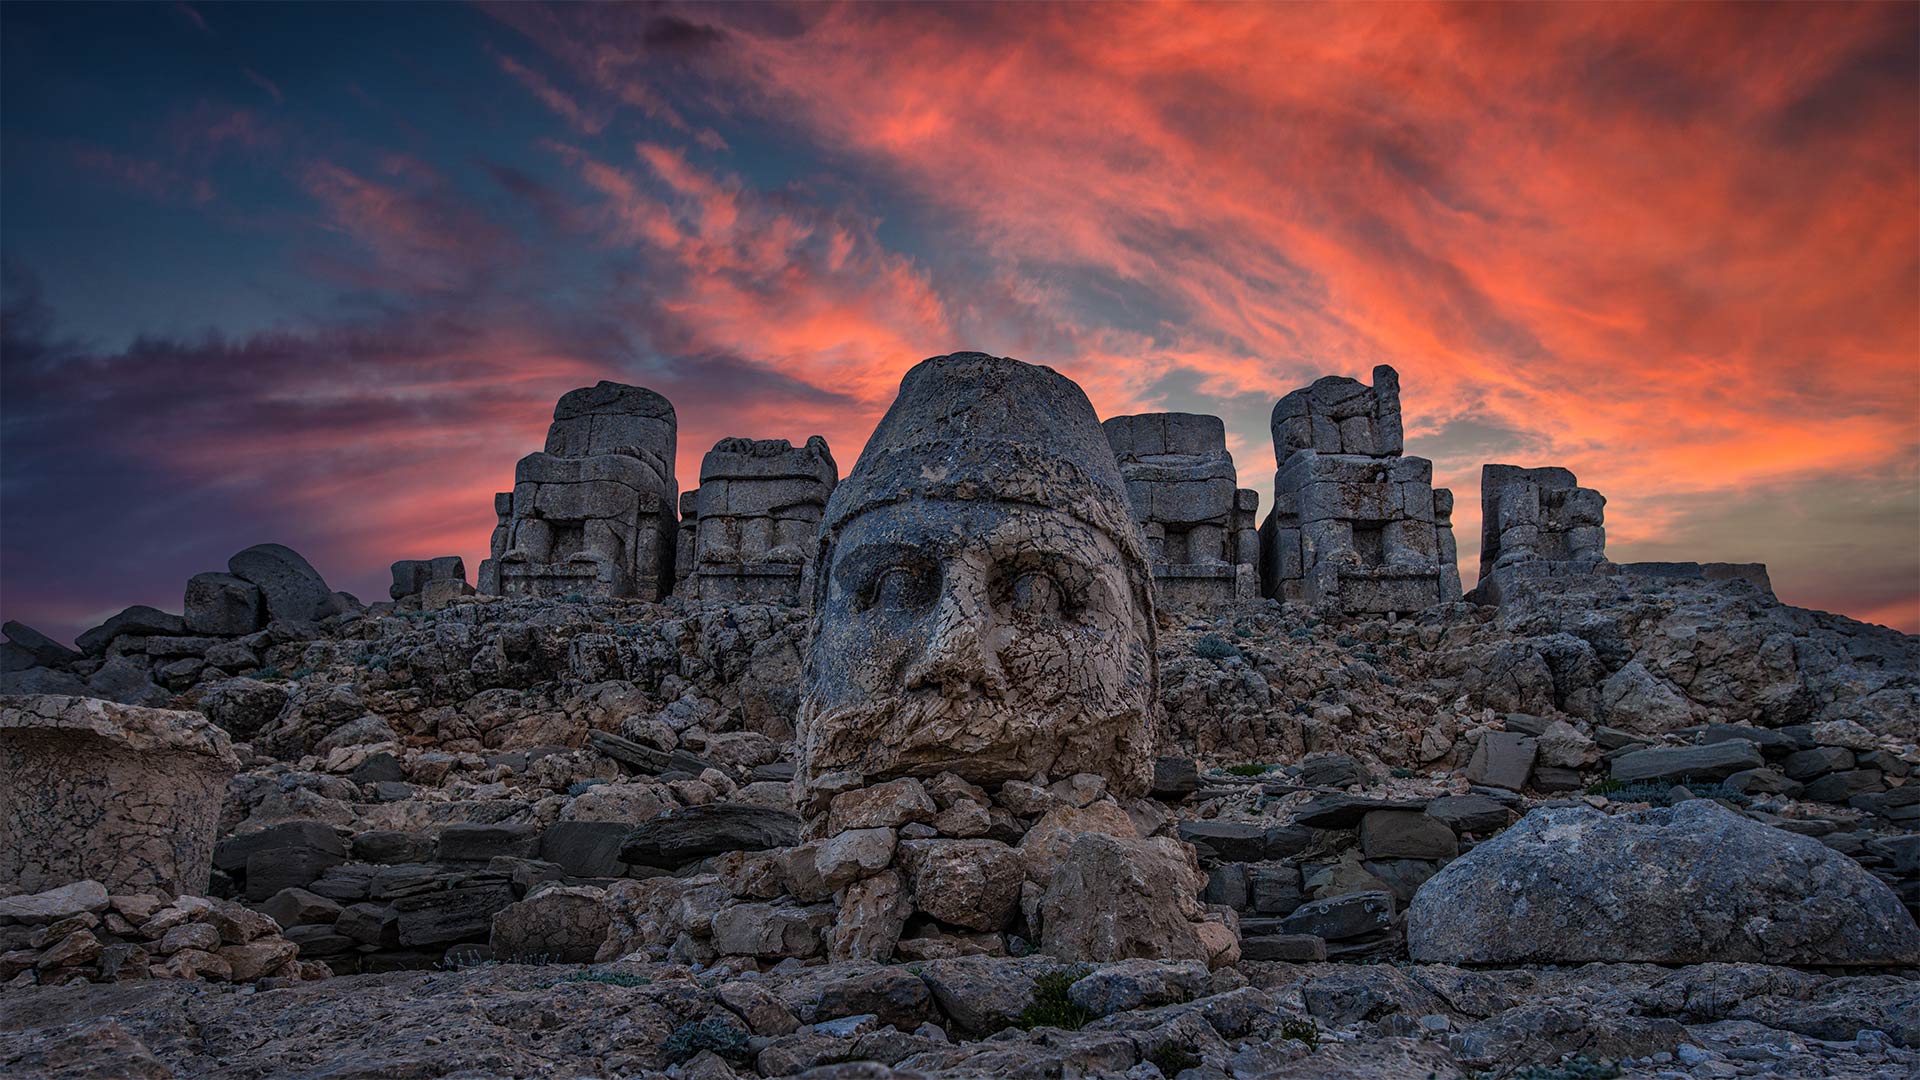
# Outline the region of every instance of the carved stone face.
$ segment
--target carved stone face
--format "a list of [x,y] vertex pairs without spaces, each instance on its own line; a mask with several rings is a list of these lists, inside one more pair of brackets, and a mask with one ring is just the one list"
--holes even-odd
[[819,597],[801,727],[803,780],[845,770],[871,781],[952,771],[977,784],[1088,772],[1104,775],[1121,791],[1144,789],[1150,770],[1154,665],[1148,583],[1108,535],[1066,512],[1022,503],[929,498],[878,506],[847,521],[816,572],[828,575]]

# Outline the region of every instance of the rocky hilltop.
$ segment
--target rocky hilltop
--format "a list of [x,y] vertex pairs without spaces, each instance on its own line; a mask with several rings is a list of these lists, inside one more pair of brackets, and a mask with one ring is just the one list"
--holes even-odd
[[1489,465],[1482,584],[1462,597],[1452,560],[1451,497],[1402,446],[1397,378],[1322,380],[1275,405],[1276,503],[1261,526],[1211,418],[1169,413],[1099,420],[1071,381],[1016,361],[960,353],[920,365],[844,480],[823,441],[722,440],[694,490],[675,496],[672,406],[651,392],[607,383],[563,398],[545,449],[522,460],[476,589],[458,558],[397,562],[389,600],[365,606],[281,545],[257,545],[187,584],[182,615],[133,607],[67,647],[12,622],[0,651],[0,805],[0,1073],[25,1076],[738,1077],[1907,1077],[1920,1068],[1920,638],[1778,602],[1760,566],[1607,562],[1600,497],[1563,470]]

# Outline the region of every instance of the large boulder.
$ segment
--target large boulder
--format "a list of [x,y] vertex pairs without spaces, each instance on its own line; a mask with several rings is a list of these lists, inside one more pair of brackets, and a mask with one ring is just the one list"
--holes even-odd
[[317,620],[331,614],[335,604],[332,592],[323,578],[302,556],[283,545],[270,543],[255,545],[235,554],[229,561],[230,575],[257,586],[263,594],[268,617],[273,620],[296,621]]
[[1920,961],[1920,930],[1893,891],[1854,861],[1808,837],[1770,828],[1707,800],[1689,800],[1676,807],[1609,816],[1585,807],[1538,810],[1450,864],[1421,887],[1408,910],[1409,953],[1416,962],[1509,964],[1611,962],[1691,963],[1730,962],[1801,965],[1909,965]]

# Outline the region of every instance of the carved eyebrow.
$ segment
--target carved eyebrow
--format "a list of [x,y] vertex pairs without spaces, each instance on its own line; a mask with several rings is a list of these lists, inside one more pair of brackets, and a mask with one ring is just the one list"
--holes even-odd
[[932,562],[940,557],[940,549],[934,545],[907,544],[896,541],[875,540],[858,544],[838,556],[834,561],[833,572],[834,579],[861,578],[895,565]]

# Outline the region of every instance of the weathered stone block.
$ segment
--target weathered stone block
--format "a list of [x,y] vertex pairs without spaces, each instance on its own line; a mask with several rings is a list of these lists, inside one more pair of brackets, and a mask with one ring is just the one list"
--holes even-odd
[[0,880],[33,893],[83,879],[100,882],[116,893],[158,892],[203,894],[207,891],[216,829],[226,785],[238,767],[227,734],[199,714],[123,706],[87,697],[0,697],[0,811]]

